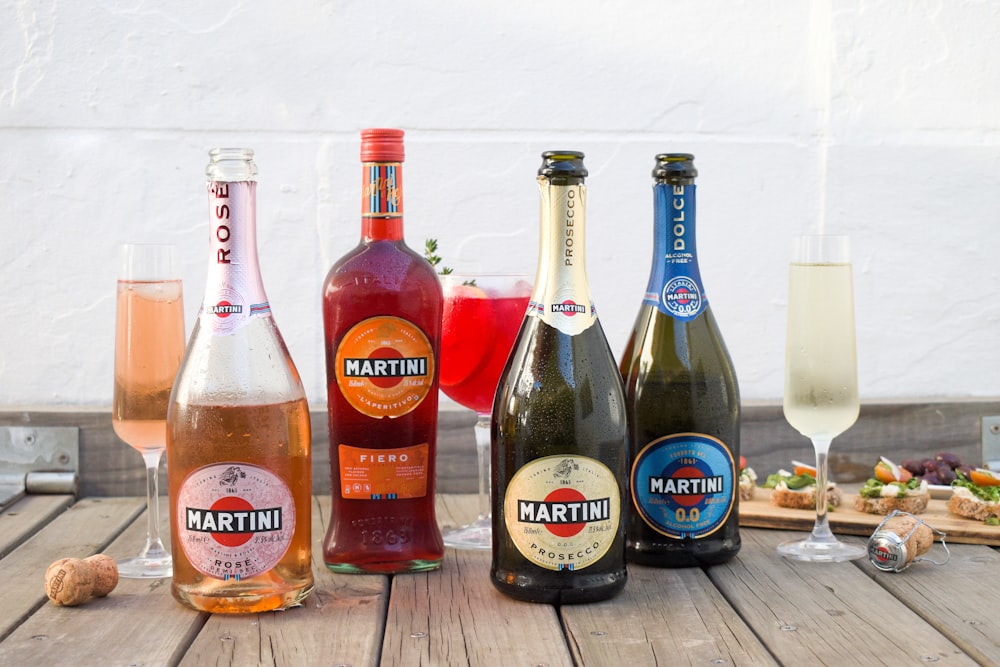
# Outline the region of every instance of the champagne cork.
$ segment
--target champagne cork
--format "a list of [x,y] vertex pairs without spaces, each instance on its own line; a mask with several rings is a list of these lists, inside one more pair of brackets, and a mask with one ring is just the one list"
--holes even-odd
[[46,569],[45,584],[46,593],[52,602],[60,606],[75,606],[83,603],[94,597],[104,597],[115,588],[118,582],[118,571],[114,560],[107,555],[99,554],[84,559],[72,558],[64,558],[53,563]]
[[880,524],[868,542],[868,553],[870,562],[877,568],[884,571],[897,572],[904,570],[918,558],[930,549],[934,541],[934,531],[918,517],[908,513],[894,512]]

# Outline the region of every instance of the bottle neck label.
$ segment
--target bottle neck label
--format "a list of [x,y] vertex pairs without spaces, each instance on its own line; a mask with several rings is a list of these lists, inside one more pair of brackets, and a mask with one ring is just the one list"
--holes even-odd
[[592,299],[585,269],[585,209],[586,186],[555,186],[541,179],[541,233],[538,271],[527,315],[541,318],[547,324],[568,335],[576,335],[588,330],[597,320],[597,314]]
[[205,296],[199,316],[200,322],[216,335],[229,335],[246,325],[252,318],[270,317],[271,313],[261,278],[256,243],[256,182],[250,181],[233,182],[211,181],[208,186],[210,218],[210,254]]
[[654,185],[654,245],[653,262],[644,302],[656,306],[660,311],[681,321],[693,320],[703,312],[708,304],[699,270],[695,242],[695,185],[678,185],[659,183]]
[[720,440],[704,434],[683,433],[663,437],[649,443],[640,451],[633,464],[630,483],[634,504],[645,523],[661,534],[674,539],[702,539],[719,530],[729,518],[734,508],[738,482],[735,470],[735,461],[729,448]]
[[403,214],[402,185],[402,169],[400,163],[363,163],[362,218],[401,218]]
[[578,455],[555,455],[532,460],[517,471],[508,484],[504,499],[504,521],[509,535],[516,548],[527,560],[544,569],[557,571],[582,569],[597,562],[608,552],[618,535],[621,515],[620,491],[614,473],[600,461]]
[[400,417],[415,409],[431,391],[437,391],[434,381],[436,365],[433,348],[429,339],[419,327],[408,320],[391,316],[376,316],[361,321],[349,329],[337,344],[335,362],[336,386],[349,404],[359,412],[375,419]]
[[295,531],[296,519],[295,504],[291,491],[282,479],[269,470],[247,463],[219,463],[196,469],[182,483],[173,509],[180,543],[187,559],[196,570],[205,576],[226,581],[238,581],[266,573],[277,565],[290,547]]

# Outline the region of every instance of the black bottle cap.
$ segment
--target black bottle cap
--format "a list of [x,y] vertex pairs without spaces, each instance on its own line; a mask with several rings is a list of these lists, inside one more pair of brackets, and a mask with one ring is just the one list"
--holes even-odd
[[543,161],[538,171],[538,175],[549,177],[573,177],[584,178],[589,174],[583,163],[584,153],[577,151],[547,151],[542,154]]
[[692,179],[697,176],[698,172],[694,166],[694,155],[685,153],[663,153],[656,156],[656,164],[652,172],[653,177],[657,179]]

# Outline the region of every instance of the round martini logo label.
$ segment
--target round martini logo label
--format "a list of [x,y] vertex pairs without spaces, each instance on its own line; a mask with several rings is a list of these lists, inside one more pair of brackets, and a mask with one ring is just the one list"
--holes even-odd
[[663,437],[648,444],[636,457],[631,474],[631,492],[635,506],[645,522],[656,531],[668,537],[678,539],[698,539],[706,537],[718,530],[730,516],[735,504],[735,465],[731,452],[721,441],[703,434],[684,433]]
[[287,485],[271,471],[246,463],[220,463],[195,470],[183,481],[173,513],[184,554],[195,569],[207,576],[224,580],[240,580],[263,574],[276,566],[287,550],[293,537],[296,521],[294,500]]
[[547,570],[570,570],[581,569],[593,564],[606,554],[619,533],[621,512],[620,491],[613,472],[601,462],[586,457],[557,455],[535,459],[519,469],[509,482],[504,501],[504,520],[509,534],[519,552],[531,562]]
[[681,319],[690,319],[698,315],[703,308],[703,300],[701,292],[697,283],[687,276],[679,276],[668,281],[664,287],[661,294],[663,307],[667,313]]
[[407,414],[418,406],[432,389],[435,372],[435,358],[431,343],[421,329],[407,320],[390,316],[377,316],[359,322],[344,335],[337,347],[335,364],[338,387],[347,401],[358,411],[368,416],[378,418],[387,417],[394,418]]

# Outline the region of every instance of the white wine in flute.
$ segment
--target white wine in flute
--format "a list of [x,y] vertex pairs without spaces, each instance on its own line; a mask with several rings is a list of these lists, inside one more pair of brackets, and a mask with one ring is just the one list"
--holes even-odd
[[787,421],[803,435],[812,438],[833,438],[844,432],[856,421],[859,411],[859,400],[857,386],[855,329],[851,263],[792,263],[790,267],[789,296],[786,349],[784,411]]

